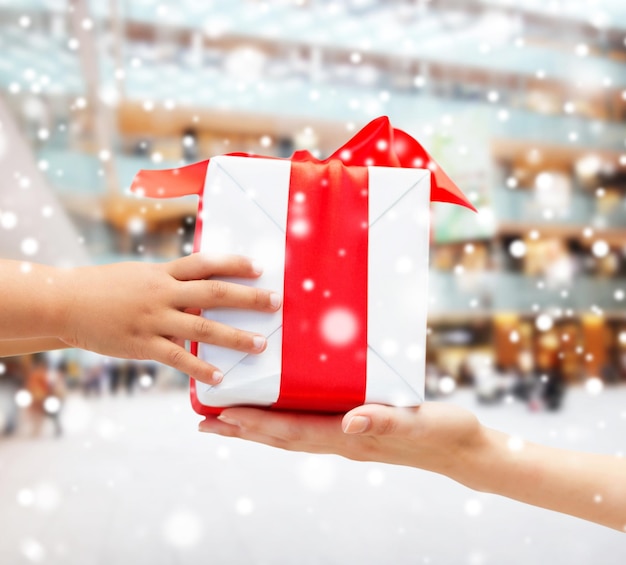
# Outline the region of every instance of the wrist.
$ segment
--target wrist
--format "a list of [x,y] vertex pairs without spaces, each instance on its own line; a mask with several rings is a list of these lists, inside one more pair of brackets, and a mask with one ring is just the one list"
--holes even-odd
[[472,439],[460,447],[455,464],[448,476],[454,480],[474,490],[484,492],[492,492],[498,472],[513,455],[514,451],[511,447],[512,438],[501,432],[486,427],[480,426],[479,430]]
[[51,336],[66,341],[71,333],[71,310],[76,298],[75,279],[77,269],[67,269],[51,267],[43,267],[42,279],[44,286],[42,293],[43,298],[42,302],[41,323],[45,331],[42,335]]
[[75,335],[76,321],[74,311],[76,310],[80,295],[80,285],[77,281],[80,272],[80,268],[72,268],[68,269],[57,269],[56,276],[51,293],[50,315],[53,317],[52,323],[54,332],[52,335],[71,345]]

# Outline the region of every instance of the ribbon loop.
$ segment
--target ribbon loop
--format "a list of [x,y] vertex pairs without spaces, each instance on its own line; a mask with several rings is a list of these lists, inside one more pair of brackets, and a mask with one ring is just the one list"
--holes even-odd
[[[296,151],[290,159],[295,162],[327,163],[336,159],[349,166],[377,166],[415,168],[429,168],[432,173],[430,201],[447,202],[464,206],[472,210],[477,211],[455,184],[421,145],[418,141],[402,130],[393,128],[389,120],[385,115],[370,122],[345,144],[334,152],[328,159],[321,161],[317,159],[307,151]],[[179,168],[166,170],[142,170],[136,175],[130,190],[142,196],[158,198],[166,198],[201,194],[204,187],[204,181],[209,161],[204,161]],[[262,156],[233,153],[229,155],[256,157]]]

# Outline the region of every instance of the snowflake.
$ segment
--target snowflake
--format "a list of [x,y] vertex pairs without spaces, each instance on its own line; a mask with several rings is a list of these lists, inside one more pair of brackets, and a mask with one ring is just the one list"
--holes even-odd
[[602,380],[597,377],[591,377],[586,380],[585,384],[585,388],[588,393],[592,395],[598,395],[603,390],[604,386]]
[[553,321],[552,317],[547,314],[540,314],[536,319],[535,324],[538,330],[542,331],[546,331],[550,330],[553,326]]
[[202,524],[200,518],[195,514],[186,510],[178,510],[170,515],[165,522],[163,526],[163,532],[165,540],[172,546],[180,548],[189,548],[195,546],[200,542],[202,533]]
[[334,483],[336,474],[334,466],[330,459],[316,456],[308,456],[299,467],[299,477],[304,486],[316,492],[322,492],[330,490]]
[[10,211],[7,211],[0,213],[0,226],[5,229],[9,230],[14,228],[18,222],[18,217],[14,212]]
[[254,502],[250,498],[246,497],[240,497],[236,502],[235,507],[236,511],[239,515],[246,516],[251,514],[254,510]]
[[24,538],[20,544],[20,548],[22,553],[28,560],[36,563],[41,562],[45,559],[46,553],[44,546],[40,542],[33,538]]
[[320,331],[325,341],[335,346],[345,346],[352,342],[358,333],[359,327],[358,321],[356,315],[351,311],[346,308],[340,307],[329,309],[321,318],[320,323]]
[[479,500],[475,499],[470,499],[465,502],[464,509],[465,513],[469,516],[473,517],[477,516],[481,514],[483,509],[482,504]]
[[35,238],[29,237],[31,238],[25,238],[21,243],[21,250],[24,255],[30,256],[34,255],[38,252],[39,248],[39,242]]

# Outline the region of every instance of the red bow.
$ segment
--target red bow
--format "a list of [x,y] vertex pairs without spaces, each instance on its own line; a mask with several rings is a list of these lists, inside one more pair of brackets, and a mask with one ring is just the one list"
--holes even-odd
[[[429,169],[432,175],[430,200],[458,204],[475,211],[475,208],[443,170],[437,164],[418,141],[402,130],[393,128],[389,120],[385,115],[370,122],[343,146],[322,162],[306,151],[296,151],[290,160],[324,163],[336,159],[349,166],[370,166],[420,168]],[[163,170],[141,170],[136,176],[131,187],[132,191],[148,197],[174,197],[201,194],[204,185],[209,159],[182,168]],[[229,155],[255,157],[259,156],[243,153],[233,153]],[[173,183],[172,175],[177,176]]]

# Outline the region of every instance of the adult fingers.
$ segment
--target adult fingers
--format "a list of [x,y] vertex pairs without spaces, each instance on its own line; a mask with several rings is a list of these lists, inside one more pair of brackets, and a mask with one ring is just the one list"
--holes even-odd
[[176,369],[199,381],[212,385],[219,384],[223,379],[223,375],[218,368],[200,359],[186,350],[182,347],[163,337],[158,337],[152,342],[150,350],[148,354],[150,358]]
[[167,272],[176,279],[183,281],[205,279],[212,276],[227,276],[249,278],[257,278],[262,272],[262,268],[251,259],[240,255],[210,255],[202,253],[194,253],[190,255],[170,262],[165,265]]
[[210,417],[198,424],[198,431],[206,433],[216,434],[227,437],[232,437],[286,450],[291,451],[305,451],[309,453],[330,453],[323,445],[318,445],[301,442],[290,441],[277,437],[260,433],[251,428],[245,428],[225,423],[214,417]]
[[195,308],[207,309],[216,307],[235,308],[272,312],[277,310],[281,304],[280,296],[275,292],[239,284],[218,280],[193,280],[178,284],[175,306],[182,309]]
[[341,416],[271,411],[251,408],[234,407],[225,409],[218,418],[223,422],[241,429],[243,433],[251,433],[271,437],[286,443],[293,444],[322,445],[342,437],[341,426]]
[[256,354],[261,352],[266,348],[267,340],[263,335],[238,329],[228,325],[199,316],[182,312],[174,312],[169,314],[165,323],[166,335],[197,342],[207,343],[239,351]]
[[415,418],[420,407],[406,408],[393,407],[373,404],[358,407],[348,412],[342,419],[342,430],[347,434],[388,435],[403,435],[408,434],[414,431],[416,423]]

